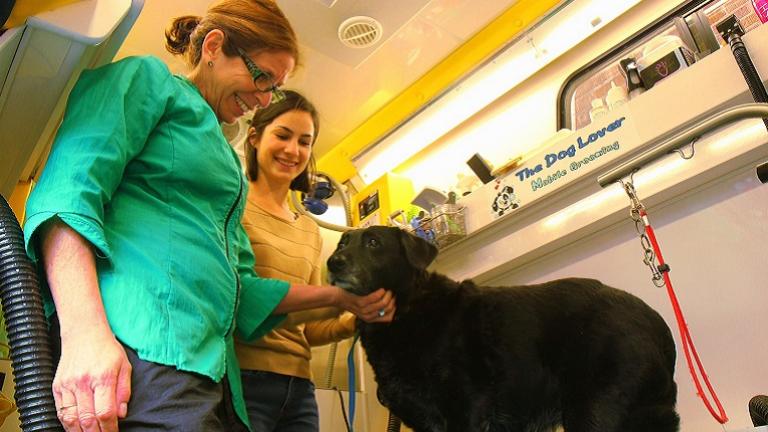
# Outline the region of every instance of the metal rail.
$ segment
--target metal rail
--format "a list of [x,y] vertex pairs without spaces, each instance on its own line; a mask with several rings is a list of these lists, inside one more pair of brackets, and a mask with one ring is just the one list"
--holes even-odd
[[701,120],[697,119],[689,123],[684,130],[668,138],[664,136],[654,141],[658,142],[652,148],[612,169],[598,177],[598,182],[601,187],[605,187],[623,178],[652,161],[671,152],[676,149],[691,142],[705,134],[725,125],[742,120],[756,118],[768,118],[768,104],[760,103],[751,103],[736,106]]

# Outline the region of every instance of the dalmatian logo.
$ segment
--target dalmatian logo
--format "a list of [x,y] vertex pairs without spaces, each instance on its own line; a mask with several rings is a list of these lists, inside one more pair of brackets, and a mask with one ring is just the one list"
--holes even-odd
[[492,210],[494,214],[500,217],[510,211],[518,208],[520,203],[519,199],[515,194],[512,186],[507,185],[502,187],[496,196],[492,204]]

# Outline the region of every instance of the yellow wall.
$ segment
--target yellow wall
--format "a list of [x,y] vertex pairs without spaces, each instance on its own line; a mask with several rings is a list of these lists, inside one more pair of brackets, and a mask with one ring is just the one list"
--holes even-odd
[[318,170],[330,174],[339,182],[345,182],[356,174],[356,170],[352,163],[353,157],[403,122],[411,115],[481,63],[497,51],[515,36],[530,26],[549,11],[559,4],[562,0],[519,0],[507,10],[422,77],[382,108],[346,137],[329,152],[318,160]]
[[32,181],[27,181],[23,182],[19,182],[15,188],[8,201],[11,208],[19,221],[22,225],[24,218],[24,214],[26,202],[29,195],[34,184]]
[[52,10],[61,6],[78,1],[76,0],[17,0],[4,28],[10,28],[24,24],[27,18],[31,16],[47,10]]

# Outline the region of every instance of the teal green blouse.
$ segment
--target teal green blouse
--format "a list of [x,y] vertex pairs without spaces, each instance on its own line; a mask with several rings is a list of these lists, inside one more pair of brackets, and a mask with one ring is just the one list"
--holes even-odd
[[[232,388],[237,413],[248,425],[233,345],[233,330],[248,341],[261,336],[284,318],[270,314],[288,291],[288,282],[258,277],[253,270],[254,257],[241,223],[247,187],[238,157],[225,139],[216,116],[195,86],[183,77],[172,75],[160,60],[152,57],[132,57],[82,74],[69,98],[66,114],[39,182],[27,202],[25,229],[26,248],[30,257],[36,261],[35,236],[42,224],[56,216],[90,242],[95,247],[99,285],[109,323],[118,340],[137,351],[139,358],[208,376],[218,383],[226,373]],[[55,311],[48,289],[43,292],[47,314]]]

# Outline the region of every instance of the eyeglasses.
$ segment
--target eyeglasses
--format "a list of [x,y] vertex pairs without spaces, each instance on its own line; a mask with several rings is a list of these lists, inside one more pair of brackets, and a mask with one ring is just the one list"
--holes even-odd
[[244,62],[249,71],[252,76],[254,85],[257,91],[263,93],[271,92],[272,94],[271,103],[278,102],[285,98],[284,92],[278,88],[278,85],[274,82],[274,78],[268,73],[260,69],[239,46],[237,49],[238,53]]

